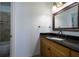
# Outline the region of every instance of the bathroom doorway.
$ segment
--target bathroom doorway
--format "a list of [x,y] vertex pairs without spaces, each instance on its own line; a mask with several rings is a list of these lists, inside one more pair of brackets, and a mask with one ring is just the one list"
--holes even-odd
[[9,57],[10,55],[10,22],[11,8],[11,3],[9,2],[0,2],[0,57]]

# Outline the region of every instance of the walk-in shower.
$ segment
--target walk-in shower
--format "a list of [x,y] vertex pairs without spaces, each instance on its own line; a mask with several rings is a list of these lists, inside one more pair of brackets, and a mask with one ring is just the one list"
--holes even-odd
[[10,56],[10,12],[11,14],[10,10],[11,6],[10,2],[0,2],[0,56]]

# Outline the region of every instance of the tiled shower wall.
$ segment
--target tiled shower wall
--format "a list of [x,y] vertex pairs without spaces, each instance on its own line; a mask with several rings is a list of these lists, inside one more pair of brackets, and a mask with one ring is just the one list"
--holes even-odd
[[0,41],[9,41],[10,39],[10,3],[5,2],[1,2],[0,5]]

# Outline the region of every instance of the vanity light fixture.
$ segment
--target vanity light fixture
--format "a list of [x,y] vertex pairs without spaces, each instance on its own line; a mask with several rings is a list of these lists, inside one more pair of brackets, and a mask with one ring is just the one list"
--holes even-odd
[[53,11],[62,6],[67,2],[53,2],[53,8],[52,6]]

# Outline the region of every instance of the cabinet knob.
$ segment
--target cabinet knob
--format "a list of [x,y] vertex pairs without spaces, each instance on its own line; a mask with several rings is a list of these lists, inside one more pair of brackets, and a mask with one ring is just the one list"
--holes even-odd
[[50,48],[47,49],[50,50]]

